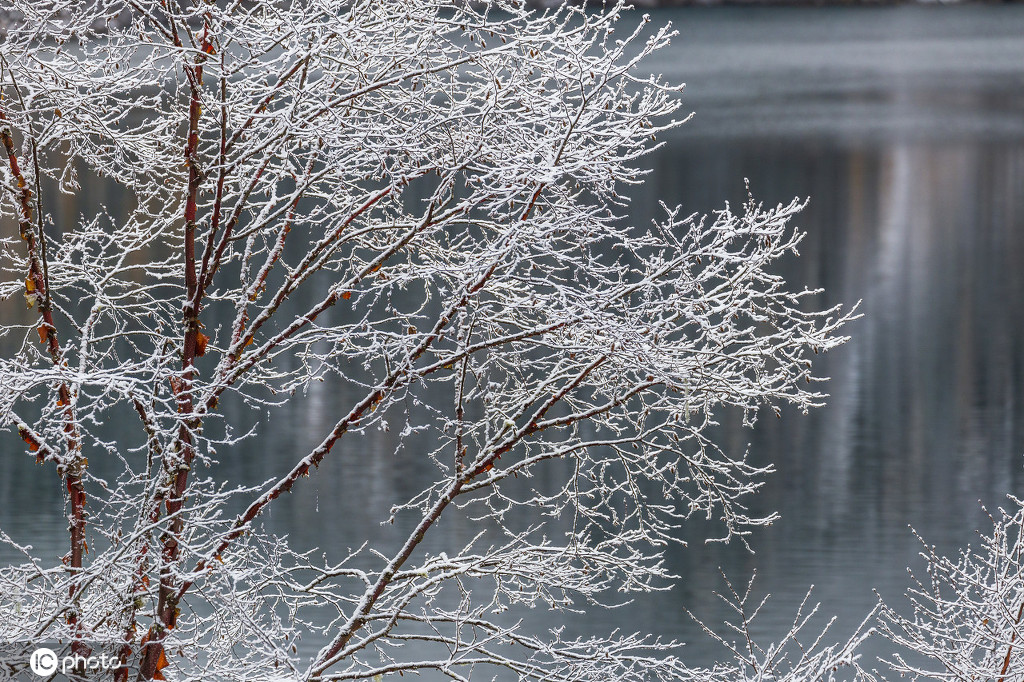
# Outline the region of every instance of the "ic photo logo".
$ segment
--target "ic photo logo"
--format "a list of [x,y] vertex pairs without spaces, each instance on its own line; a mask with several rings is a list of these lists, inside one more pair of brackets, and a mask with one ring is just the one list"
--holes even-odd
[[122,667],[119,659],[115,656],[106,654],[86,656],[76,654],[59,657],[55,651],[46,647],[39,647],[34,650],[29,659],[29,667],[34,674],[41,677],[47,677],[53,675],[59,668],[61,673],[66,675],[70,672],[82,674],[111,671]]
[[29,663],[32,672],[39,676],[48,676],[54,673],[58,666],[58,658],[56,653],[48,648],[42,647],[37,649],[31,654]]

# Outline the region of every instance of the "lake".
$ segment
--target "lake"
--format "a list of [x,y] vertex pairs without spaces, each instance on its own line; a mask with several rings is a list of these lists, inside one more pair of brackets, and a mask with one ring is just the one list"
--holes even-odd
[[[725,414],[715,438],[734,455],[749,447],[755,463],[774,463],[777,471],[751,505],[755,513],[781,512],[781,520],[750,537],[752,553],[737,545],[704,545],[700,526],[687,529],[689,547],[671,551],[668,568],[681,577],[672,592],[638,600],[632,607],[564,619],[529,614],[537,630],[564,624],[573,632],[646,631],[689,642],[683,657],[694,665],[707,665],[723,654],[702,635],[684,609],[714,624],[727,614],[712,593],[723,588],[719,569],[741,585],[756,571],[755,591],[774,595],[754,630],[768,641],[787,630],[796,607],[811,584],[824,613],[837,615],[836,636],[849,632],[875,604],[874,589],[895,604],[909,584],[906,568],[922,568],[912,528],[947,553],[971,542],[986,520],[981,505],[997,508],[1009,493],[1024,494],[1024,138],[1024,6],[917,6],[874,8],[692,8],[653,11],[654,23],[673,22],[681,35],[647,67],[686,84],[684,106],[696,115],[649,158],[648,184],[634,192],[633,221],[648,221],[658,198],[703,213],[745,198],[745,177],[755,197],[771,205],[810,196],[798,224],[808,232],[799,257],[781,266],[794,288],[824,288],[820,303],[860,303],[861,318],[847,328],[852,341],[818,362],[819,373],[830,376],[828,406],[806,416],[785,410],[780,421],[768,414],[753,430],[742,428],[738,416]],[[331,461],[295,495],[281,501],[267,520],[273,530],[290,534],[295,546],[342,550],[375,535],[383,545],[394,541],[379,525],[392,501],[412,495],[416,467],[397,466],[393,456],[397,436],[383,432],[366,439],[363,450],[343,463]],[[56,556],[65,542],[58,485],[43,478],[11,437],[0,463],[0,527]],[[328,424],[347,399],[344,390],[312,389],[309,404],[272,415],[260,440],[223,453],[223,474],[257,482],[281,473],[295,447]],[[438,527],[428,546],[440,552],[475,531],[470,522],[454,517]],[[877,642],[866,649],[869,655],[886,652]]]
[[[995,509],[1009,492],[1024,493],[1024,145],[1024,7],[909,6],[876,8],[698,8],[654,13],[654,20],[671,20],[682,34],[650,69],[687,82],[683,101],[696,114],[652,161],[655,169],[638,207],[659,196],[705,213],[724,198],[742,201],[746,177],[756,198],[770,205],[803,196],[811,199],[799,222],[808,233],[799,258],[786,265],[791,284],[824,288],[825,304],[861,302],[862,318],[846,329],[852,340],[817,365],[830,377],[828,406],[814,413],[762,419],[751,433],[734,423],[721,436],[735,451],[749,443],[755,462],[774,462],[778,470],[753,506],[759,511],[779,510],[782,520],[752,537],[753,556],[737,547],[692,545],[672,557],[682,588],[669,600],[653,600],[642,627],[667,629],[695,639],[687,658],[706,664],[718,655],[678,611],[685,606],[710,622],[727,615],[709,594],[723,585],[717,567],[741,584],[757,570],[756,590],[774,595],[759,629],[769,640],[789,627],[794,610],[811,584],[824,612],[839,616],[837,633],[851,630],[875,602],[873,587],[895,605],[909,584],[906,567],[923,568],[910,527],[948,553],[976,540],[974,528],[986,528],[981,503]],[[885,653],[875,643],[867,653]]]

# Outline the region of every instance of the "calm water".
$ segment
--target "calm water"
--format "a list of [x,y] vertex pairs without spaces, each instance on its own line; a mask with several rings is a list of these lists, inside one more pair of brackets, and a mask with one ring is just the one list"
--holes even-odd
[[[861,302],[862,318],[848,328],[853,340],[818,364],[831,379],[829,406],[810,415],[764,419],[751,431],[726,414],[718,438],[734,453],[749,446],[757,462],[774,462],[778,470],[752,505],[757,512],[779,511],[783,519],[751,537],[754,555],[737,546],[703,545],[700,527],[690,529],[690,547],[672,552],[669,567],[682,577],[673,592],[617,611],[564,621],[574,631],[643,630],[691,641],[685,653],[693,664],[707,664],[722,654],[702,637],[682,609],[714,622],[725,614],[711,593],[722,586],[719,567],[740,584],[756,570],[758,591],[774,595],[757,631],[769,638],[788,627],[793,610],[811,584],[825,611],[839,615],[838,632],[849,631],[875,603],[872,588],[898,602],[919,550],[908,525],[948,552],[971,541],[984,519],[978,502],[997,507],[1008,492],[1024,493],[1024,254],[1024,6],[859,9],[692,9],[654,13],[655,21],[671,20],[682,33],[672,48],[650,63],[650,69],[686,83],[685,104],[698,114],[649,160],[654,172],[636,196],[634,220],[646,221],[657,197],[703,213],[744,197],[743,178],[749,178],[754,195],[770,205],[809,195],[811,202],[799,221],[809,234],[798,258],[783,264],[793,287],[824,287],[823,304]],[[395,466],[395,434],[378,433],[277,507],[267,522],[299,546],[344,549],[370,537],[387,546],[398,538],[378,525],[392,501],[409,497],[416,485],[415,452],[408,466]],[[55,554],[64,543],[58,491],[8,437],[0,463],[0,527]],[[348,398],[343,388],[324,386],[297,410],[272,415],[262,441],[224,455],[224,473],[258,480],[283,472],[297,443],[328,425]],[[435,552],[476,531],[467,520],[451,518],[430,539]],[[562,623],[540,618],[537,630]]]

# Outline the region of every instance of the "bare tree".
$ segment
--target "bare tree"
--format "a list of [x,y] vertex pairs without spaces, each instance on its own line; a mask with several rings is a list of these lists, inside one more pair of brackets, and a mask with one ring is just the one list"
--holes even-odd
[[1024,576],[1022,528],[1024,524],[1024,507],[1019,499],[1010,497],[1010,509],[1000,509],[991,518],[993,527],[990,534],[981,536],[978,548],[966,547],[954,559],[944,556],[922,540],[927,577],[917,578],[907,594],[912,613],[881,602],[880,633],[897,646],[887,665],[902,678],[952,681],[969,680],[989,680],[1001,682],[1018,682],[1024,678],[1024,621]]
[[813,621],[819,614],[820,604],[810,605],[810,590],[798,607],[791,625],[777,641],[762,643],[754,634],[754,622],[766,606],[769,596],[756,600],[753,596],[754,577],[741,594],[726,577],[727,595],[718,594],[733,614],[732,619],[725,622],[725,628],[711,628],[691,613],[694,619],[711,638],[721,644],[729,653],[725,661],[718,663],[711,670],[693,671],[693,679],[720,682],[774,681],[781,682],[833,682],[839,679],[851,679],[857,682],[873,682],[877,678],[860,666],[858,648],[874,632],[869,626],[875,619],[877,609],[868,614],[850,637],[840,643],[826,644],[826,638],[837,618],[831,617],[819,628],[813,627]]
[[[541,637],[496,613],[520,605],[592,609],[612,595],[666,588],[663,552],[695,514],[722,522],[720,540],[739,538],[767,519],[750,516],[743,503],[767,472],[708,440],[717,409],[738,408],[751,424],[762,408],[818,406],[809,356],[838,346],[849,311],[807,309],[808,290],[792,291],[769,267],[802,239],[790,224],[802,203],[765,208],[753,201],[703,217],[671,208],[653,225],[630,225],[622,187],[643,181],[639,160],[657,145],[656,135],[678,126],[679,87],[642,74],[640,62],[670,41],[671,28],[651,28],[615,2],[600,11],[526,9],[521,2],[463,3],[353,1],[15,0],[2,44],[1,135],[5,150],[3,218],[21,233],[3,235],[0,294],[12,305],[24,295],[36,318],[0,330],[17,352],[0,360],[0,418],[67,496],[68,554],[57,563],[2,535],[25,559],[0,571],[0,639],[73,641],[78,652],[105,641],[145,679],[369,679],[395,672],[434,670],[455,680],[503,669],[524,680],[671,679],[692,676],[666,640],[614,633],[604,638]],[[395,499],[390,519],[409,532],[392,552],[365,544],[340,561],[293,549],[260,527],[261,516],[328,458],[356,458],[360,439],[379,428],[418,445],[433,474],[410,499]],[[293,451],[275,478],[255,490],[222,478],[214,451],[254,435],[256,421],[224,423],[226,404],[273,410],[302,397],[315,380],[359,393],[309,451]],[[123,205],[56,222],[53,193],[76,193],[85,174],[105,178],[123,191]],[[444,553],[427,552],[422,541],[443,515],[477,517],[488,531]],[[298,635],[325,642],[317,654],[302,658],[291,645]],[[119,463],[116,480],[93,474],[101,458]],[[533,474],[565,461],[555,486]],[[508,512],[526,507],[535,521],[519,528]],[[117,420],[125,433],[112,441],[100,426]]]

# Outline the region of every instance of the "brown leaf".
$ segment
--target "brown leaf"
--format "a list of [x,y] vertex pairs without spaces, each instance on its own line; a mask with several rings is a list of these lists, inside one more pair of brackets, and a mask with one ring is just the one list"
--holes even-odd
[[204,356],[205,354],[207,345],[209,340],[208,336],[201,332],[197,332],[196,343],[196,356]]
[[345,300],[347,300],[351,298],[351,292],[347,291],[346,291],[341,294],[341,298]]
[[[169,661],[166,657],[164,650],[161,648],[156,666],[157,674],[159,677],[161,670],[165,668],[169,665]],[[161,675],[158,679],[164,679]]]
[[18,431],[19,435],[29,446],[30,452],[34,452],[38,450],[39,446],[35,439],[31,435],[29,431],[25,428],[19,427]]
[[46,343],[48,338],[48,326],[44,324],[38,326],[37,329],[40,339],[40,343]]

